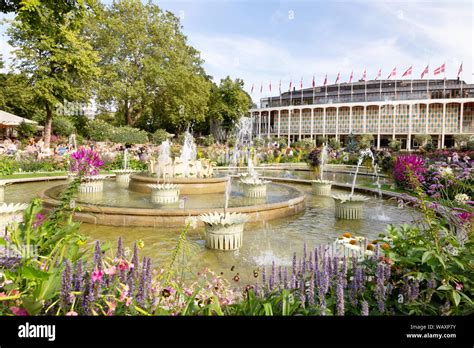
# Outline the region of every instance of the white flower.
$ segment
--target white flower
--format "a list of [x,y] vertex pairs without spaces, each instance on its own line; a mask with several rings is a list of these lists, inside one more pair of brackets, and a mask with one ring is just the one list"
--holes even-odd
[[370,250],[366,250],[364,254],[367,256],[370,256],[374,254],[374,252]]
[[467,195],[463,193],[460,193],[455,196],[455,201],[460,204],[464,204],[465,202],[470,200],[470,197]]
[[359,251],[360,251],[360,247],[357,245],[355,245],[347,243],[348,244],[344,244],[344,248],[345,247],[352,250]]
[[198,222],[197,217],[189,216],[189,217],[185,219],[185,224],[190,226],[191,228],[195,229],[197,228],[197,224]]
[[447,167],[440,169],[440,175],[443,177],[447,177],[452,175],[453,173],[452,168],[448,167]]

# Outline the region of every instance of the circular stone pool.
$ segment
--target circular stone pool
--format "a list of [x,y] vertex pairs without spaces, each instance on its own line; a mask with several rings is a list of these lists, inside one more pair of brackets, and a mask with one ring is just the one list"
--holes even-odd
[[[100,225],[157,227],[162,226],[183,226],[188,217],[216,211],[223,211],[225,198],[223,193],[212,193],[197,195],[181,195],[178,202],[171,204],[156,204],[152,202],[150,193],[134,192],[112,180],[105,180],[103,191],[91,194],[79,194],[75,204],[81,208],[74,216],[75,220]],[[282,184],[267,184],[267,196],[263,198],[245,198],[238,188],[238,182],[232,181],[232,192],[229,199],[228,212],[238,212],[248,214],[251,221],[269,220],[297,214],[305,208],[305,195],[297,188]],[[61,192],[65,189],[66,185],[59,185],[45,190],[43,196],[45,208],[50,209],[60,204],[59,199]]]

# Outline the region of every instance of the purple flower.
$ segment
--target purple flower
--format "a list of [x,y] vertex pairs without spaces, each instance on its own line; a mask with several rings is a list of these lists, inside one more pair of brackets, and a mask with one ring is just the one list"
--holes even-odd
[[385,273],[384,266],[381,262],[377,266],[375,277],[376,278],[376,282],[375,297],[377,301],[378,309],[382,314],[385,310],[386,289],[385,287],[384,280]]
[[416,178],[419,183],[424,183],[425,180],[424,175],[426,171],[425,162],[422,157],[415,155],[401,155],[403,156],[398,156],[394,166],[393,174],[395,179],[397,183],[403,187],[414,188],[413,184],[410,180],[410,176]]
[[270,291],[274,289],[273,288],[275,283],[276,273],[276,269],[275,262],[273,259],[272,264],[271,273],[269,283],[269,287]]
[[82,260],[80,260],[76,263],[75,267],[75,271],[73,277],[73,287],[74,291],[80,291],[83,283],[84,274],[83,269],[83,265]]
[[100,243],[99,241],[96,241],[95,245],[94,254],[94,265],[100,272],[102,269],[102,253]]
[[364,316],[368,316],[369,314],[369,307],[368,302],[364,300],[363,302],[362,300],[361,308],[362,306],[361,315]]
[[314,283],[314,273],[311,273],[311,275],[308,290],[308,302],[310,306],[314,305],[314,294],[315,290]]
[[67,259],[64,263],[64,268],[62,276],[61,291],[61,302],[64,309],[70,304],[72,299],[71,292],[71,285],[72,281],[71,266],[68,260]]
[[33,227],[36,228],[37,228],[43,224],[45,220],[45,215],[38,213],[37,215],[36,213],[34,224],[33,222]]
[[342,316],[343,316],[345,312],[344,305],[344,281],[343,276],[341,272],[339,272],[337,276],[336,289],[336,311],[337,315]]
[[101,159],[98,153],[92,150],[87,148],[82,147],[75,152],[71,154],[71,163],[70,168],[71,172],[74,172],[81,176],[91,176],[99,174],[100,167],[102,167],[104,163]]
[[124,254],[123,246],[122,237],[119,237],[117,245],[117,249],[116,258],[119,259],[123,258]]

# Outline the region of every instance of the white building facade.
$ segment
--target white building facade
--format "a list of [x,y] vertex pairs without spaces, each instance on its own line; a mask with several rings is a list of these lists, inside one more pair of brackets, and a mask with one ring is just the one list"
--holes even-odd
[[435,80],[362,81],[351,84],[333,85],[287,92],[275,97],[262,98],[260,108],[250,109],[250,114],[253,120],[253,134],[257,137],[286,137],[289,144],[294,141],[321,136],[331,138],[335,137],[344,144],[350,134],[356,135],[373,134],[375,141],[375,146],[379,149],[387,146],[389,141],[394,138],[402,141],[402,149],[410,150],[418,146],[414,140],[416,134],[430,134],[433,142],[439,149],[454,145],[454,134],[467,134],[474,135],[474,85],[470,85],[458,80]]

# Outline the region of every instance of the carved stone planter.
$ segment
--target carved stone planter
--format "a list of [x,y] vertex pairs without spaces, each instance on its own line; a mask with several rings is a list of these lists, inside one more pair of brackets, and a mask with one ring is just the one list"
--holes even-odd
[[114,170],[111,172],[115,173],[116,177],[116,182],[122,185],[123,186],[128,185],[128,184],[130,181],[130,175],[136,172],[135,170],[125,169],[121,169],[119,170]]
[[352,220],[358,220],[363,218],[365,200],[366,201],[370,198],[360,195],[355,195],[341,194],[339,195],[334,195],[333,197],[335,201],[335,217],[339,219]]
[[178,202],[180,192],[179,185],[175,184],[155,184],[153,185],[148,185],[151,189],[151,202],[158,204],[169,204]]
[[6,231],[7,226],[13,223],[18,222],[23,222],[23,212],[29,205],[25,203],[0,203],[0,236],[4,236]]
[[103,184],[106,177],[101,175],[96,175],[98,176],[93,176],[83,177],[81,182],[78,188],[78,192],[81,193],[93,193],[102,192],[103,190]]
[[312,193],[318,196],[329,196],[331,195],[332,181],[320,180],[313,180],[312,183]]
[[262,180],[257,178],[251,178],[245,177],[240,180],[240,183],[243,190],[244,196],[250,198],[262,198],[266,197],[266,192],[267,192],[266,188],[269,181]]
[[200,216],[201,220],[205,223],[206,232],[205,237],[205,244],[207,248],[218,250],[227,251],[237,250],[241,248],[243,241],[243,230],[245,222],[247,222],[249,218],[248,216],[240,213],[230,213],[224,214],[215,212],[217,213],[204,214]]

